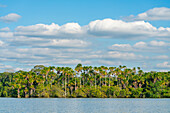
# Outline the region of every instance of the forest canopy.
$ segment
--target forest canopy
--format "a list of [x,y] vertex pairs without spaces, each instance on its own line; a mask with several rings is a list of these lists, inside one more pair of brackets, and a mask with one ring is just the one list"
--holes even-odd
[[108,67],[102,66],[98,67],[86,66],[82,66],[82,64],[78,64],[74,69],[69,67],[56,67],[52,66],[46,67],[42,65],[37,65],[30,71],[18,71],[13,73],[7,72],[0,73],[0,97],[5,97],[28,98],[44,97],[47,98],[51,97],[55,98],[65,98],[63,97],[72,98],[170,98],[170,72],[157,72],[153,71],[149,72],[143,72],[139,67],[130,69],[125,66],[113,67]]

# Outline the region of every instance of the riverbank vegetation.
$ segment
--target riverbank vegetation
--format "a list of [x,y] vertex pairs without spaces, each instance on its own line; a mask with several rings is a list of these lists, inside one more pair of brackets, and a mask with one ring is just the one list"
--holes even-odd
[[47,67],[40,65],[35,66],[32,70],[28,72],[24,71],[20,71],[13,73],[8,72],[0,73],[0,97],[6,97],[27,98],[45,97],[47,98],[52,97],[65,98],[63,97],[72,98],[170,98],[170,72],[153,72],[155,71],[147,72],[143,72],[140,67],[131,69],[129,69],[125,66],[113,67],[108,67],[102,66],[98,67],[86,66],[82,66],[82,64],[78,64],[74,69],[67,67],[57,67],[51,66]]

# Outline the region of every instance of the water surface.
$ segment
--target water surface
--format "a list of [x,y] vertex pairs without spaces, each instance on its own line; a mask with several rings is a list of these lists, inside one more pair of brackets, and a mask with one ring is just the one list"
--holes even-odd
[[0,98],[0,113],[170,113],[170,99],[105,99],[85,98],[84,99],[80,98],[66,99],[64,98],[55,98],[43,99],[37,98],[27,99],[23,98],[19,99],[15,98]]

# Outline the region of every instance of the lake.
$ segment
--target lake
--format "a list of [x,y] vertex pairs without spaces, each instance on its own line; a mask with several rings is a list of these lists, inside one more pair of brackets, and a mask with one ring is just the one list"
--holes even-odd
[[109,99],[86,98],[66,98],[68,99],[62,98],[43,98],[45,99],[39,98],[19,98],[21,99],[13,98],[0,98],[0,113],[170,113],[170,99]]

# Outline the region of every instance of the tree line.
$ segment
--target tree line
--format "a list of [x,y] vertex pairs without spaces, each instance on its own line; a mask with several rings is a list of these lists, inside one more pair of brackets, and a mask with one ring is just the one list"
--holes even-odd
[[153,71],[149,72],[143,72],[139,67],[130,69],[125,66],[113,67],[108,67],[102,66],[98,67],[86,66],[82,66],[82,64],[78,64],[74,69],[69,67],[56,67],[52,66],[46,67],[42,65],[37,65],[30,71],[19,71],[14,73],[6,72],[0,73],[0,97],[5,97],[28,98],[34,98],[41,97],[50,98],[48,97],[57,98],[66,98],[64,97],[71,98],[170,98],[170,72],[157,72]]

